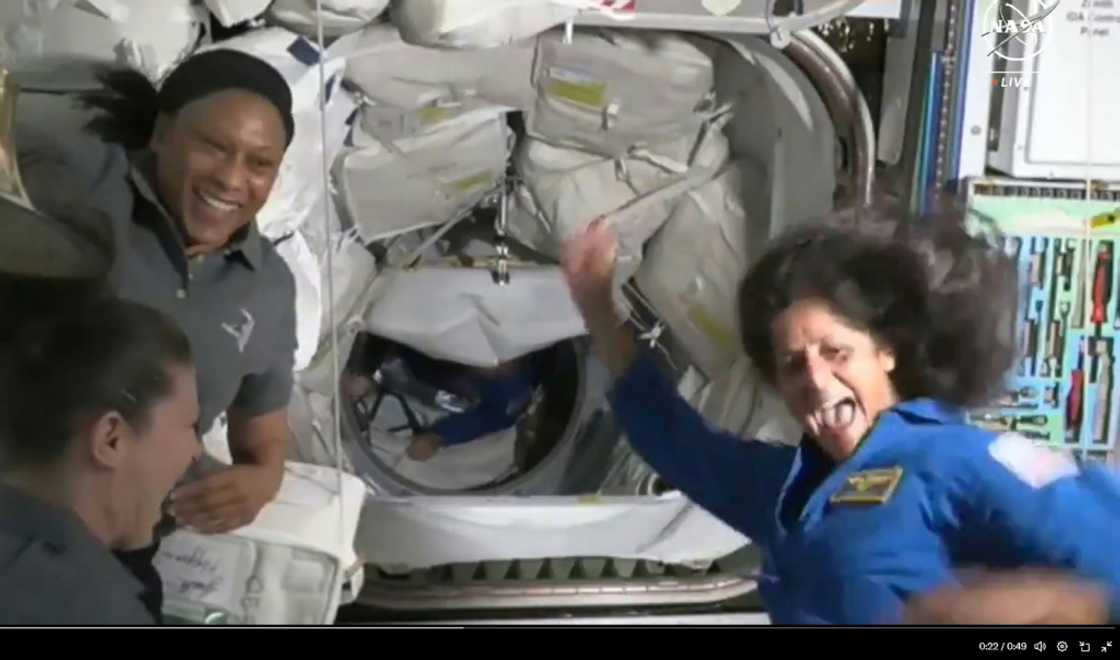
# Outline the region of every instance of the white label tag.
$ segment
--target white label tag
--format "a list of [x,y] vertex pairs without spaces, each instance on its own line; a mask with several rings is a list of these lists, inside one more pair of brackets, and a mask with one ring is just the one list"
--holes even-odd
[[1003,433],[995,439],[989,447],[989,452],[992,457],[1021,480],[1035,489],[1041,489],[1060,479],[1077,475],[1080,471],[1075,462],[1067,455],[1045,447],[1038,446],[1020,434],[1014,433]]

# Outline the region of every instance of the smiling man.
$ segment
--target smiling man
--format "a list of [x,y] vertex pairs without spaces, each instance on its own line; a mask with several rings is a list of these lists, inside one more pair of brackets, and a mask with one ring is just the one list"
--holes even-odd
[[[109,217],[116,254],[109,280],[118,296],[150,305],[175,319],[190,339],[196,359],[202,430],[208,429],[221,412],[227,412],[233,467],[195,478],[172,493],[170,510],[180,522],[206,533],[224,533],[249,524],[279,490],[288,435],[286,408],[291,389],[295,333],[293,276],[270,243],[259,235],[253,219],[269,197],[293,130],[290,89],[276,70],[257,58],[233,50],[214,50],[192,56],[171,73],[157,92],[139,73],[115,71],[104,75],[105,89],[85,97],[86,104],[100,112],[88,126],[95,135],[38,124],[35,117],[17,113],[17,147],[21,172],[32,202],[45,212],[75,204],[94,206]],[[119,556],[148,585],[150,606],[157,617],[162,602],[159,576],[151,565],[157,546]]]

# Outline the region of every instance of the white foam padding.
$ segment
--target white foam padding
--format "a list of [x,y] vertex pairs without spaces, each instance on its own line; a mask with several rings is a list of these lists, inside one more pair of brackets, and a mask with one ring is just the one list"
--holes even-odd
[[0,3],[0,64],[13,71],[26,72],[38,83],[41,73],[46,84],[61,88],[87,88],[94,80],[92,73],[97,65],[114,65],[136,68],[153,81],[158,81],[193,50],[202,36],[207,15],[205,9],[185,0],[43,0]]
[[371,563],[403,571],[452,563],[566,557],[612,557],[642,559],[671,563],[691,562],[722,557],[749,543],[747,539],[678,493],[654,497],[523,497],[431,496],[400,498],[372,497],[363,514],[356,544]]
[[449,266],[426,266],[411,270],[387,269],[379,278],[376,300],[365,316],[365,331],[407,345],[433,357],[478,367],[492,367],[587,332],[571,297],[562,272],[558,267],[511,268],[509,285],[495,284],[490,270],[481,268],[457,268]]
[[287,462],[280,491],[251,525],[226,535],[208,536],[181,529],[164,540],[154,563],[163,580],[165,598],[164,613],[190,622],[271,625],[320,625],[333,623],[341,598],[343,584],[359,562],[353,544],[366,489],[361,479],[326,467]]
[[337,177],[349,216],[364,241],[374,241],[419,228],[442,224],[476,204],[492,191],[504,175],[510,146],[510,130],[501,112],[491,112],[481,116],[473,115],[445,125],[435,132],[394,141],[383,142],[361,137],[359,130],[354,138],[360,147],[341,156],[337,164]]
[[537,101],[527,117],[527,129],[531,135],[558,145],[578,148],[613,157],[622,155],[635,145],[650,146],[696,130],[701,117],[696,112],[704,107],[713,87],[713,63],[709,53],[692,40],[674,33],[658,31],[624,30],[576,30],[572,43],[565,43],[563,32],[551,31],[540,36],[533,80],[537,91]]
[[223,26],[230,27],[261,16],[268,8],[273,0],[204,0],[206,6]]
[[533,36],[576,17],[582,9],[594,8],[599,4],[597,0],[395,0],[390,11],[391,19],[400,29],[406,40],[419,45],[460,49],[481,49],[504,45]]
[[377,19],[387,8],[390,0],[321,0],[322,11],[318,12],[316,0],[275,0],[269,9],[268,14],[271,19],[291,29],[314,38],[318,30],[318,20],[322,22],[324,37],[335,37],[358,31]]
[[740,327],[736,303],[738,287],[748,267],[748,255],[752,244],[765,240],[765,230],[752,232],[742,203],[743,178],[755,174],[733,162],[719,177],[685,195],[667,222],[649,244],[637,280],[640,289],[672,331],[693,364],[711,379],[735,361],[740,351]]
[[374,24],[362,31],[347,58],[346,76],[370,103],[362,112],[366,129],[392,138],[425,132],[466,111],[492,104],[522,111],[531,106],[536,96],[531,81],[535,43],[531,41],[477,51],[452,51],[416,46],[403,41],[395,27],[388,24]]
[[632,154],[616,160],[583,151],[555,146],[530,137],[521,142],[514,157],[515,168],[525,184],[516,197],[517,205],[528,212],[514,214],[509,225],[509,233],[520,241],[549,256],[559,257],[565,242],[584,229],[597,217],[614,213],[641,197],[660,198],[660,202],[648,204],[642,214],[629,215],[615,225],[623,256],[640,258],[643,245],[669,216],[682,192],[675,184],[684,180],[689,172],[714,175],[729,157],[729,143],[719,130],[707,132],[697,149],[697,133],[686,134],[652,148],[643,156]]
[[[321,129],[320,96],[320,74],[317,63],[321,54],[315,43],[302,36],[281,28],[268,28],[254,31],[219,43],[211,48],[234,49],[256,56],[274,66],[287,81],[292,91],[295,133],[282,162],[279,175],[268,200],[257,216],[258,227],[264,236],[273,239],[286,235],[308,222],[322,222],[318,212],[328,192],[323,175],[324,144]],[[332,162],[342,148],[350,127],[347,122],[355,118],[356,100],[342,86],[345,63],[341,58],[332,58],[329,48],[324,61],[326,85],[326,106],[325,115],[327,134],[325,146],[328,163]]]

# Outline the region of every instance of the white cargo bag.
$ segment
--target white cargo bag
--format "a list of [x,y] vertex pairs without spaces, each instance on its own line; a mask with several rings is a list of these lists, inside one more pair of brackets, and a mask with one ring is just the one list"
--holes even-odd
[[742,206],[743,177],[756,175],[734,162],[719,176],[705,185],[686,194],[668,221],[650,242],[637,279],[639,288],[671,330],[694,365],[709,378],[717,376],[733,362],[741,351],[737,298],[738,286],[748,267],[751,246],[765,241],[765,230],[752,232],[748,226],[750,220]]
[[611,0],[394,0],[390,13],[392,21],[397,25],[406,40],[419,45],[463,49],[484,49],[507,44],[530,37],[575,18],[582,11],[595,11],[614,15],[612,8],[616,3]]
[[415,46],[404,42],[395,27],[385,24],[374,24],[360,32],[347,59],[346,78],[360,89],[367,106],[362,112],[367,130],[391,139],[426,132],[466,111],[489,105],[503,106],[510,109],[526,110],[534,103],[535,95],[531,80],[535,45],[532,41],[479,51],[451,51]]
[[212,14],[216,17],[220,24],[226,27],[231,27],[262,15],[268,8],[273,0],[205,0],[205,4]]
[[269,15],[274,21],[291,29],[313,38],[317,36],[318,20],[322,21],[324,37],[335,37],[358,31],[378,18],[388,6],[390,0],[321,0],[322,12],[317,12],[317,0],[275,0],[269,9]]
[[[249,32],[206,49],[232,49],[244,52],[266,61],[278,70],[288,83],[292,92],[295,127],[294,139],[285,154],[278,177],[268,200],[257,216],[258,228],[265,237],[275,239],[290,233],[306,222],[319,220],[314,211],[327,194],[323,178],[323,146],[320,111],[320,75],[317,64],[321,55],[316,44],[302,36],[280,28],[269,28]],[[329,48],[325,62],[326,92],[327,158],[330,163],[342,148],[357,108],[356,99],[341,87],[345,65],[342,59],[331,59]]]
[[614,213],[641,197],[660,198],[660,203],[647,204],[642,214],[629,216],[632,223],[615,225],[624,255],[640,256],[642,246],[668,217],[683,191],[677,184],[694,175],[697,184],[715,175],[729,158],[729,143],[718,127],[705,131],[700,139],[693,133],[645,150],[633,150],[626,156],[614,160],[582,151],[555,146],[530,137],[521,142],[514,158],[515,167],[525,184],[515,199],[523,212],[512,214],[509,229],[511,235],[545,255],[558,258],[565,242],[584,229],[597,217]]
[[491,112],[481,116],[474,115],[447,124],[438,131],[401,140],[379,142],[368,137],[361,130],[355,132],[355,144],[360,147],[338,158],[336,174],[349,218],[364,241],[371,242],[412,230],[444,223],[476,204],[497,186],[504,176],[511,140],[511,132],[501,112]]
[[724,366],[720,373],[709,379],[693,367],[687,370],[678,387],[679,393],[712,425],[747,440],[797,446],[803,433],[799,424],[792,417],[780,397],[766,382],[745,353],[740,352],[734,363]]
[[56,89],[85,89],[96,83],[93,74],[98,65],[115,65],[137,69],[154,82],[158,81],[193,50],[203,35],[208,15],[204,8],[194,5],[188,0],[24,0],[0,3],[0,63],[11,70],[26,74],[25,80],[38,86],[41,78],[46,86]]
[[333,623],[341,600],[343,584],[360,570],[360,560],[354,552],[354,539],[366,489],[361,479],[342,473],[339,493],[339,473],[331,468],[287,462],[281,487],[276,499],[265,507],[251,525],[226,535],[209,536],[182,529],[164,539],[154,563],[162,578],[165,596],[164,613],[174,621],[202,624],[320,625]]
[[276,249],[281,258],[285,261],[295,280],[295,305],[297,345],[293,370],[300,371],[308,365],[318,349],[324,300],[324,285],[318,258],[311,251],[305,238],[299,232],[295,232],[278,242]]
[[671,33],[656,31],[578,30],[571,44],[566,44],[561,33],[552,31],[540,36],[533,80],[538,94],[536,103],[527,116],[527,130],[531,135],[558,145],[583,149],[611,157],[621,156],[636,145],[649,146],[670,140],[680,135],[695,133],[713,96],[713,65],[711,56],[687,38]]
[[376,299],[366,315],[364,329],[372,334],[404,344],[433,357],[478,367],[492,367],[586,332],[582,319],[572,300],[563,274],[558,267],[535,266],[521,267],[511,266],[508,285],[496,285],[489,269],[427,265],[414,269],[386,269],[378,279]]

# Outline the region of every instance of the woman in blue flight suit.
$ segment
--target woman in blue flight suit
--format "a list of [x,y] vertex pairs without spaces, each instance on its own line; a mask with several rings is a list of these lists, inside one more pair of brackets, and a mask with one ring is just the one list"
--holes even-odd
[[1013,270],[1003,257],[967,237],[956,223],[941,223],[937,235],[884,235],[822,226],[801,229],[776,242],[745,277],[739,295],[744,350],[804,428],[804,439],[797,448],[752,442],[712,429],[678,394],[650,356],[640,353],[610,303],[616,238],[599,222],[571,241],[563,259],[569,284],[602,358],[617,379],[610,401],[634,448],[671,484],[762,547],[764,559],[760,591],[775,623],[886,623],[903,621],[908,601],[958,585],[957,568],[968,566],[991,569],[1058,568],[1091,582],[1099,619],[1120,616],[1120,481],[1102,467],[1080,467],[1062,455],[1038,448],[1015,434],[996,435],[966,424],[961,409],[991,400],[1016,357],[1012,315],[1016,296]]

